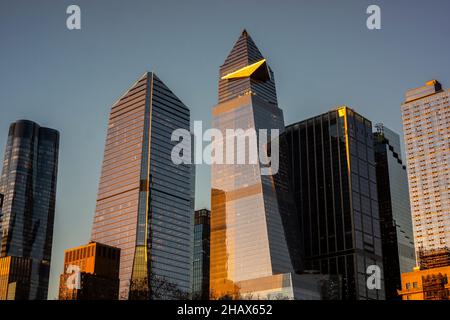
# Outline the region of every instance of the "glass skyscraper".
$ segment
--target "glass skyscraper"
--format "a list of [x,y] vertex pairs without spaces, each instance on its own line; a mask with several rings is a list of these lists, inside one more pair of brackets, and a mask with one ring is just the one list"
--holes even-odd
[[444,90],[438,81],[433,80],[418,88],[407,91],[404,102],[401,107],[403,123],[404,138],[406,149],[407,167],[410,199],[414,231],[414,238],[416,251],[438,249],[450,247],[450,146],[450,90]]
[[[341,275],[342,283],[342,298],[347,300],[360,299],[385,299],[382,252],[375,164],[371,122],[347,107],[341,107],[306,120],[288,126],[285,131],[289,147],[289,158],[292,187],[300,221],[299,232],[303,238],[305,270],[317,271],[323,274]],[[367,268],[372,265],[378,266],[381,273],[381,288],[369,290],[367,286]]]
[[120,299],[167,299],[176,298],[191,291],[193,240],[193,223],[194,219],[192,190],[194,190],[191,165],[185,164],[175,165],[171,159],[171,150],[179,142],[171,141],[172,132],[177,129],[190,130],[190,111],[154,73],[146,72],[111,108],[107,136],[91,240],[121,249],[120,270]]
[[0,209],[0,230],[1,240],[0,263],[1,267],[0,282],[0,299],[36,299],[43,300],[47,299],[54,221],[59,145],[59,132],[53,129],[41,127],[32,121],[20,120],[11,124],[5,151],[2,174],[0,178],[0,193],[3,199]]
[[[300,297],[295,290],[296,279],[294,272],[298,268],[300,255],[296,253],[299,247],[295,245],[295,235],[286,228],[295,224],[294,203],[288,188],[287,179],[276,179],[278,175],[285,175],[284,164],[280,159],[280,167],[277,175],[261,175],[261,163],[229,164],[212,163],[211,228],[211,244],[210,289],[212,298],[229,297],[275,298],[279,296],[294,298]],[[220,130],[224,137],[227,130],[243,130],[278,129],[281,134],[284,130],[283,112],[278,106],[273,72],[245,29],[237,41],[220,69],[219,92],[219,104],[213,108],[212,128]],[[228,148],[229,139],[219,141],[213,141],[213,145]],[[249,144],[247,150],[242,150],[248,157],[251,152],[257,152]]]
[[210,210],[205,209],[195,210],[194,235],[194,248],[193,271],[193,289],[192,291],[194,299],[209,300],[210,254]]
[[401,154],[400,141],[400,137],[395,133],[381,124],[377,124],[374,136],[374,145],[377,181],[379,209],[380,211],[381,233],[384,265],[384,271],[387,300],[396,299],[400,299],[397,293],[401,288],[401,273],[411,272],[416,264],[409,195],[406,167],[403,163]]

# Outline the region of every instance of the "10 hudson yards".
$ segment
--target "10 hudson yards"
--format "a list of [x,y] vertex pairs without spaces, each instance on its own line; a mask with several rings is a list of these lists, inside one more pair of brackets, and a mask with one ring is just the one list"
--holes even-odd
[[[6,1],[0,1],[0,70],[0,141],[3,159],[0,181],[0,300],[66,300],[118,301],[111,307],[156,308],[158,313],[181,318],[276,316],[291,305],[302,308],[313,300],[361,301],[450,300],[450,88],[450,44],[445,40],[450,30],[450,2],[437,0],[408,3],[345,1],[312,2],[244,1],[78,1],[72,3]],[[416,19],[404,20],[405,9]]]

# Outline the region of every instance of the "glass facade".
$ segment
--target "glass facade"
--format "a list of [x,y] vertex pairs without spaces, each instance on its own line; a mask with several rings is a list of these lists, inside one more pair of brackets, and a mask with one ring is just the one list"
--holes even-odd
[[450,246],[450,194],[449,190],[450,180],[450,90],[443,90],[441,84],[433,79],[420,88],[410,90],[406,93],[405,101],[401,106],[406,153],[410,200],[414,231],[414,238],[416,251],[438,249]]
[[384,266],[385,266],[384,272],[386,288],[386,300],[400,299],[397,293],[401,288],[401,273],[410,272],[416,264],[410,205],[406,168],[401,159],[400,139],[398,135],[381,124],[377,124],[374,136],[374,144],[379,205]]
[[193,270],[193,298],[196,299],[208,300],[209,299],[210,255],[210,210],[205,209],[195,211],[194,234],[194,247]]
[[[214,298],[225,296],[238,296],[244,284],[260,278],[268,279],[275,275],[293,272],[299,255],[293,254],[298,248],[290,243],[291,237],[285,231],[285,227],[294,216],[286,210],[294,204],[288,189],[284,191],[281,197],[275,183],[282,181],[270,175],[261,175],[261,164],[246,164],[212,164],[211,231],[210,294]],[[219,129],[224,137],[227,129],[255,129],[278,129],[281,133],[284,129],[284,122],[282,110],[278,108],[273,73],[268,65],[263,62],[263,57],[248,33],[244,30],[220,69],[219,94],[219,103],[213,110],[212,128]],[[262,69],[251,74],[237,78],[229,78],[225,76],[243,69],[259,61]],[[223,146],[226,151],[229,139],[220,141],[213,140],[213,146]],[[248,157],[250,150],[250,144],[236,148],[246,148],[242,151]],[[283,163],[280,167],[278,175],[284,174]],[[246,287],[246,293],[250,292],[251,288]]]
[[[304,270],[318,271],[323,274],[338,275],[342,276],[342,299],[385,299],[382,252],[375,164],[371,122],[347,107],[342,107],[337,109],[286,127],[286,131],[291,169],[291,181],[300,221],[299,233],[303,236],[304,256]],[[366,285],[367,277],[366,271],[369,265],[377,265],[381,271],[381,290],[369,290]]]
[[[107,137],[91,240],[121,248],[120,275],[120,299],[149,299],[172,298],[181,293],[189,293],[191,289],[193,229],[193,166],[185,164],[175,165],[171,159],[171,150],[179,142],[171,141],[171,133],[177,129],[190,129],[190,111],[162,82],[154,73],[146,73],[113,105],[110,115]],[[157,290],[163,286],[170,289],[162,293]]]
[[[53,231],[59,146],[59,133],[55,130],[42,127],[35,123],[27,120],[19,120],[10,126],[3,164],[3,169],[0,181],[0,192],[3,196],[2,206],[0,210],[0,220],[1,246],[0,257],[13,257],[10,269],[11,274],[16,272],[15,267],[22,269],[18,273],[23,274],[24,270],[28,273],[27,280],[16,283],[16,292],[21,292],[20,299],[36,299],[43,300],[47,299]],[[14,299],[10,292],[9,297]],[[19,294],[15,298],[19,299]]]

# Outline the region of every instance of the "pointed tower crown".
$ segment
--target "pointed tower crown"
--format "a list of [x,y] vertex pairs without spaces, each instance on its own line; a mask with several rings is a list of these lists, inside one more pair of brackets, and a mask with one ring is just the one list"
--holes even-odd
[[245,94],[256,94],[268,102],[276,104],[277,102],[275,86],[273,79],[273,73],[267,64],[265,59],[245,28],[228,55],[220,69],[219,92],[219,104]]
[[253,40],[245,29],[244,29],[225,60],[224,64],[221,67],[221,77],[228,73],[257,62],[264,59],[263,55],[261,53],[256,45]]

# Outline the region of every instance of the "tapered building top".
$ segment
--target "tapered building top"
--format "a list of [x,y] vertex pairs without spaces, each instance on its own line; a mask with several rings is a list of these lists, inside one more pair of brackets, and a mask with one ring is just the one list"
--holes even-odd
[[184,292],[189,292],[191,288],[193,217],[193,184],[191,167],[185,164],[177,165],[171,160],[171,151],[178,142],[171,140],[172,133],[178,129],[190,130],[190,111],[176,95],[152,72],[145,72],[111,108],[103,162],[91,240],[121,249],[120,268],[120,299],[140,299],[175,294],[175,292],[162,293],[158,288],[157,279],[161,279]]
[[225,60],[224,64],[220,68],[219,93],[219,103],[227,101],[243,95],[250,94],[257,95],[270,103],[277,104],[276,90],[272,71],[248,32],[244,29]]
[[221,67],[221,76],[223,76],[222,72],[227,73],[246,66],[264,59],[264,58],[260,51],[246,30],[244,29],[228,55],[224,63]]
[[[297,235],[297,220],[294,204],[288,184],[285,161],[281,160],[276,172],[271,168],[271,175],[261,174],[266,168],[260,163],[231,164],[223,165],[215,163],[211,164],[211,186],[210,289],[211,297],[215,299],[225,296],[235,297],[249,294],[263,298],[279,294],[293,298],[294,294],[294,271],[300,270],[300,247]],[[285,127],[282,109],[277,107],[276,91],[272,73],[265,59],[245,29],[220,68],[219,93],[219,103],[213,110],[212,128],[225,132],[232,130],[271,130],[275,129],[282,133]],[[237,148],[247,155],[266,147],[260,145],[256,148],[250,147]],[[229,147],[236,148],[234,143],[226,139],[224,146],[227,151]]]

